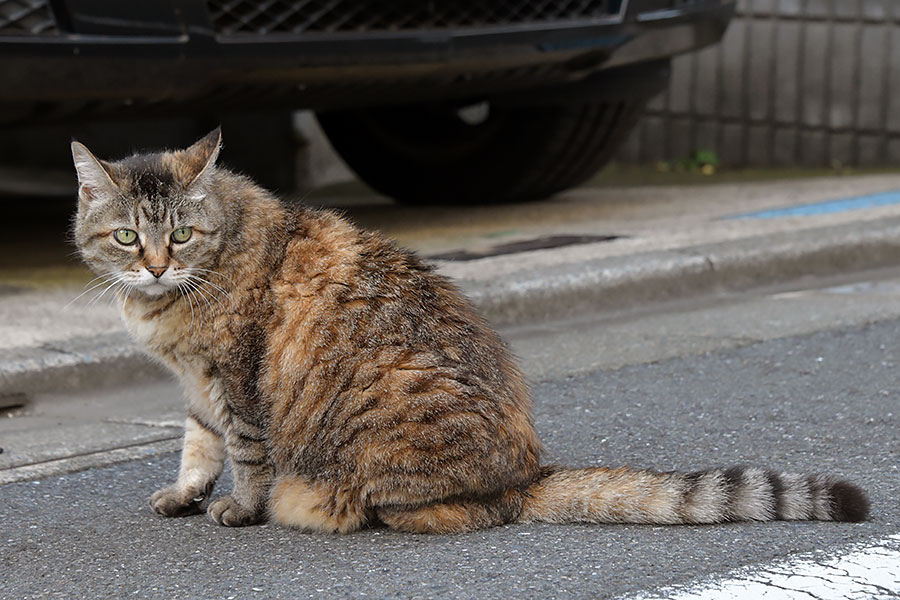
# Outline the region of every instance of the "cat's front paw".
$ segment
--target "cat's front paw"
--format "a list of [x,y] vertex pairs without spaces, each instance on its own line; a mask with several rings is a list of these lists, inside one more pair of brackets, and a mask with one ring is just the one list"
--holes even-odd
[[154,493],[151,497],[149,503],[151,507],[157,514],[168,517],[178,517],[199,514],[205,510],[208,502],[208,497],[210,490],[202,490],[182,489],[175,486],[170,486]]
[[207,511],[210,517],[218,524],[231,527],[238,527],[252,525],[263,520],[263,515],[261,511],[256,511],[247,508],[241,505],[231,496],[224,496],[211,503]]

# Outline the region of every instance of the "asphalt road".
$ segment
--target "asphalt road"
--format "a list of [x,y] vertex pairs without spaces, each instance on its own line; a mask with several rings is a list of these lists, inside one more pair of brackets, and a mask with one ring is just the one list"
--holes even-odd
[[[900,397],[895,378],[900,358],[900,323],[889,320],[849,327],[604,370],[548,371],[534,387],[536,423],[547,448],[546,462],[691,470],[719,465],[758,464],[791,471],[831,472],[847,477],[867,489],[873,501],[872,520],[861,524],[807,523],[732,524],[696,527],[512,525],[464,535],[420,536],[375,529],[344,536],[308,534],[272,526],[226,529],[201,516],[170,520],[153,515],[145,502],[152,492],[172,480],[179,462],[176,453],[0,487],[0,598],[326,598],[349,597],[406,598],[602,598],[626,596],[804,552],[838,553],[848,545],[900,532],[900,472],[898,468]],[[541,343],[542,352],[552,354],[554,343],[562,348],[585,323],[561,325]],[[217,491],[229,489],[227,478]]]

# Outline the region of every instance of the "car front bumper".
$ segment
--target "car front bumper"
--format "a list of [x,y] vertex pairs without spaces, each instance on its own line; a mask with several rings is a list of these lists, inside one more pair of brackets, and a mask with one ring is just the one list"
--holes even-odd
[[[41,31],[17,31],[13,36],[0,25],[0,123],[23,123],[89,116],[124,114],[169,114],[201,107],[223,109],[265,106],[347,108],[387,104],[489,97],[524,90],[562,86],[593,79],[604,70],[664,59],[719,41],[734,11],[734,2],[723,0],[607,0],[608,13],[583,18],[423,28],[379,28],[314,31],[256,31],[250,26],[238,31],[217,20],[213,5],[229,5],[229,1],[173,0],[169,2],[98,2],[94,0],[48,0],[46,15],[52,26]],[[251,1],[230,0],[230,5],[249,5]],[[10,0],[0,0],[0,10]]]

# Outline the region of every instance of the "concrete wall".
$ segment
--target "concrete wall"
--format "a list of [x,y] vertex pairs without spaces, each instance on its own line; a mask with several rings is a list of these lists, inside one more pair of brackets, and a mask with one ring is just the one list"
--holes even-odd
[[727,166],[765,166],[900,165],[900,0],[739,0],[738,13],[721,45],[675,59],[670,90],[650,102],[647,113],[620,153],[619,159],[630,163],[683,159],[696,149],[713,149]]

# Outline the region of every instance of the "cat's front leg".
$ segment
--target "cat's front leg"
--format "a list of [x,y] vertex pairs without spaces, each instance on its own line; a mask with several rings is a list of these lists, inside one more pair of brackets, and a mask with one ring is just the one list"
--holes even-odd
[[231,495],[219,498],[212,502],[207,510],[210,517],[222,526],[243,526],[250,525],[263,521],[266,517],[268,498],[274,475],[274,471],[268,456],[263,428],[245,421],[233,414],[232,425],[226,435],[226,444],[228,455],[231,461],[234,478],[234,488]]
[[223,438],[209,427],[202,424],[198,417],[190,416],[186,419],[184,441],[178,478],[175,484],[156,492],[151,496],[150,505],[156,513],[169,517],[184,516],[203,512],[207,508],[209,496],[216,480],[222,472],[225,458],[225,450]]

